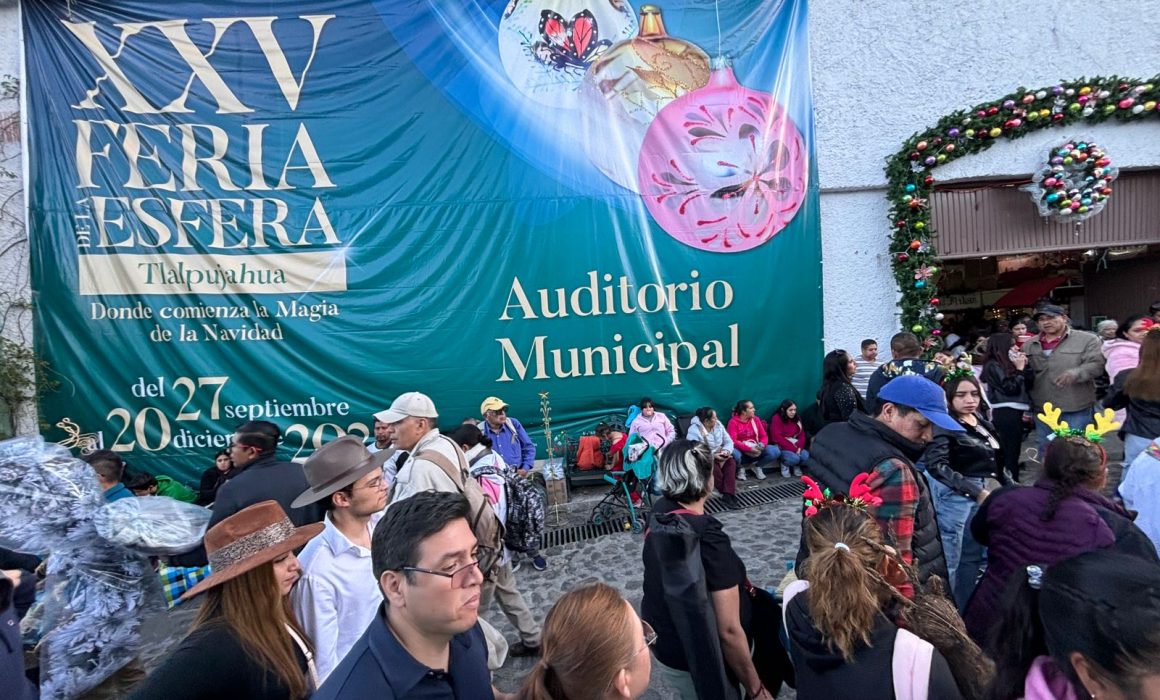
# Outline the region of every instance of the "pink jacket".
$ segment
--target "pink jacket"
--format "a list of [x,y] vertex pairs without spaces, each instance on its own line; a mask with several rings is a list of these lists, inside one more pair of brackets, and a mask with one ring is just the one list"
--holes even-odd
[[1049,656],[1040,656],[1034,660],[1026,678],[1023,700],[1079,700],[1073,685],[1061,671]]
[[629,428],[630,434],[635,433],[640,435],[656,449],[660,449],[674,440],[676,436],[675,429],[666,415],[658,411],[654,413],[651,420],[646,418],[643,414],[634,419]]
[[[772,444],[781,449],[796,453],[806,446],[806,435],[800,419],[788,422],[783,421],[780,414],[775,412],[770,422],[769,434]],[[792,442],[789,438],[795,438],[796,444]]]
[[769,441],[764,422],[755,417],[749,421],[744,421],[734,415],[729,421],[727,431],[732,439],[736,449],[744,451],[742,443],[746,441],[756,441],[768,446]]
[[1117,338],[1103,342],[1102,353],[1106,360],[1105,368],[1110,380],[1114,381],[1117,374],[1126,369],[1134,369],[1139,363],[1140,344],[1129,340]]

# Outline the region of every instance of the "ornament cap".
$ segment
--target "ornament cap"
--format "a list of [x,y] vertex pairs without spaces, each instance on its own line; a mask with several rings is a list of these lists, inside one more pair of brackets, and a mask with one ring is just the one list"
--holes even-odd
[[710,66],[711,72],[709,82],[709,86],[714,87],[739,87],[739,84],[733,72],[731,59],[723,54],[710,58]]
[[660,7],[656,5],[648,4],[640,6],[640,26],[638,34],[638,38],[662,38],[667,36],[667,32],[665,28]]

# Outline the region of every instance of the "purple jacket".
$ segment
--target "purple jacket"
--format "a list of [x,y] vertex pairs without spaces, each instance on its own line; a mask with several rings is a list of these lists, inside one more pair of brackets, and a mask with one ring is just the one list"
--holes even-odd
[[986,643],[991,627],[1000,619],[1003,594],[1010,577],[1032,564],[1047,566],[1084,552],[1113,546],[1128,553],[1156,559],[1156,550],[1132,522],[1132,515],[1121,507],[1095,491],[1080,487],[1060,503],[1052,520],[1045,522],[1040,519],[1054,482],[1042,478],[1033,487],[1009,486],[997,490],[983,503],[971,524],[972,533],[978,542],[987,548],[988,568],[969,602],[964,616],[969,633],[977,642]]

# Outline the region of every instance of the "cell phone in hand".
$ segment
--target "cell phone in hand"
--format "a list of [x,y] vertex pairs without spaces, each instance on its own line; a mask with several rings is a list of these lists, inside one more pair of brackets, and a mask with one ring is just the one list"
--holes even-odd
[[1017,360],[1021,354],[1022,354],[1018,348],[1012,347],[1009,351],[1009,359],[1013,361]]

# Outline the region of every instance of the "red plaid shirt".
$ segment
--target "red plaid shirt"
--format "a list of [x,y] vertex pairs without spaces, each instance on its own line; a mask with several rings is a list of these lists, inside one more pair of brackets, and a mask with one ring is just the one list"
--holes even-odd
[[907,564],[913,564],[912,542],[919,495],[919,489],[911,466],[903,460],[891,458],[882,462],[875,467],[867,484],[873,494],[882,499],[882,505],[871,510],[879,525],[886,541],[897,550],[902,560]]

